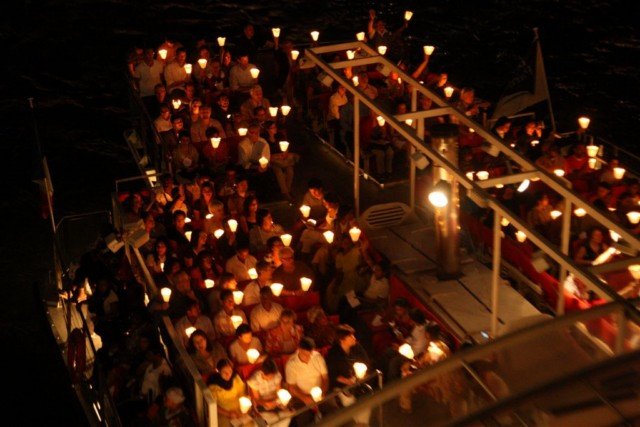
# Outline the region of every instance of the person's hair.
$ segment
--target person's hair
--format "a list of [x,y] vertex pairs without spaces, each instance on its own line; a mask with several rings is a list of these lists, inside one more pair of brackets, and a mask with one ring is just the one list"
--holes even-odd
[[318,178],[314,177],[309,179],[307,187],[310,189],[324,189],[323,184],[321,180]]
[[212,258],[213,255],[212,254],[209,250],[204,250],[200,252],[199,252],[196,258],[196,263],[199,267],[201,265],[204,260],[208,258]]
[[258,84],[256,84],[250,88],[250,94],[252,94],[257,91],[262,91],[262,87]]
[[346,324],[340,324],[336,329],[336,338],[340,341],[350,336],[355,334],[355,330],[350,326]]
[[260,122],[256,120],[252,120],[248,125],[247,129],[249,130],[256,129],[260,130],[261,126],[260,127]]
[[333,192],[329,192],[324,196],[324,200],[328,203],[330,204],[339,205],[339,198],[337,194]]
[[176,56],[181,53],[186,53],[186,48],[182,47],[178,47],[176,50]]
[[220,299],[221,301],[225,301],[228,297],[233,297],[233,291],[228,289],[223,289],[220,293]]
[[433,340],[441,339],[442,335],[442,331],[439,325],[435,322],[429,322],[426,327],[426,331],[429,335],[432,341]]
[[219,372],[224,368],[228,366],[231,366],[233,369],[233,364],[231,360],[227,358],[222,358],[217,362],[216,367],[217,371]]
[[269,357],[263,361],[261,369],[262,369],[263,373],[269,375],[278,373],[278,368],[276,362],[270,357]]
[[294,311],[288,308],[287,308],[283,310],[280,315],[280,318],[287,317],[292,318],[294,321],[294,323],[296,319],[296,315]]
[[271,213],[268,209],[264,208],[260,208],[257,212],[256,215],[256,219],[258,227],[262,227],[265,218],[271,214]]
[[200,303],[198,301],[194,300],[190,300],[190,301],[187,306],[187,310],[191,310],[194,306],[200,308]]
[[237,337],[241,337],[243,335],[248,333],[252,333],[251,327],[248,324],[244,323],[240,325],[237,327],[235,334]]
[[282,243],[282,239],[278,236],[272,236],[267,240],[266,245],[268,249],[269,252],[271,252],[276,242],[278,242]]
[[289,255],[292,257],[293,257],[295,253],[293,249],[289,247],[285,246],[284,246],[279,249],[279,255],[281,259],[284,255]]
[[165,111],[169,112],[170,110],[170,108],[168,104],[164,103],[160,105],[159,109],[161,113]]
[[276,122],[272,120],[266,120],[264,124],[264,129],[267,130],[273,125],[275,125],[277,126]]
[[176,116],[172,116],[171,121],[172,123],[175,122],[179,121],[183,121],[182,117],[178,115],[174,115]]
[[300,340],[299,345],[298,345],[300,349],[308,351],[312,351],[316,348],[315,343],[313,339],[309,337],[304,337]]
[[244,239],[240,239],[237,241],[236,248],[236,253],[238,253],[244,250],[248,250],[247,251],[251,248],[250,247],[249,243],[246,238]]
[[422,325],[426,323],[426,319],[424,314],[421,310],[417,308],[414,308],[410,310],[409,315],[410,319],[419,325]]
[[173,218],[174,222],[179,216],[185,217],[185,219],[187,215],[186,214],[183,210],[175,210],[173,214]]
[[263,260],[260,261],[256,263],[256,271],[259,273],[271,267],[271,264]]
[[194,343],[194,339],[196,336],[200,336],[204,338],[206,343],[206,350],[210,353],[213,349],[213,347],[211,342],[206,334],[203,330],[199,329],[198,329],[192,333],[189,338],[187,348],[188,352],[192,354],[196,352],[195,344]]
[[602,181],[598,183],[598,187],[600,187],[604,188],[608,190],[611,190],[611,186],[608,182]]
[[211,190],[215,194],[214,188],[214,184],[210,181],[204,181],[206,182],[202,183],[200,187],[201,191],[205,189],[206,188]]
[[262,111],[264,111],[266,114],[266,109],[262,106],[258,106],[253,109],[253,115],[256,116]]
[[393,306],[395,306],[405,308],[410,308],[410,305],[407,299],[403,297],[400,297],[396,298],[393,304]]
[[253,201],[257,201],[257,197],[253,195],[248,195],[243,202],[243,214],[247,215],[249,212],[250,207],[253,202]]
[[259,293],[261,297],[264,296],[273,296],[273,292],[269,286],[265,286],[260,289]]
[[[222,286],[223,288],[225,284],[230,281],[235,280],[235,276],[231,273],[226,272],[221,275],[219,280],[221,288]],[[221,297],[222,299],[222,294]]]

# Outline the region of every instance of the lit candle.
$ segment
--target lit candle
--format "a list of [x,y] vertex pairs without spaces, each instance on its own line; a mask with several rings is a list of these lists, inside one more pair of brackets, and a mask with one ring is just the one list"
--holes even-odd
[[305,277],[301,277],[300,280],[301,287],[304,292],[305,290],[305,292],[309,290],[312,284],[312,279]]
[[517,191],[521,193],[525,191],[529,187],[530,183],[531,182],[527,179],[521,183],[517,189]]
[[209,213],[204,217],[208,220],[212,219],[215,216],[211,213]]
[[185,333],[188,338],[190,337],[192,333],[196,331],[196,328],[192,326],[189,327],[185,329]]
[[561,216],[562,214],[562,212],[558,210],[552,210],[550,214],[552,219],[554,220]]
[[161,289],[161,295],[164,302],[169,302],[171,296],[172,290],[169,288],[165,287]]
[[219,137],[213,137],[210,139],[211,143],[213,149],[217,149],[219,147],[221,140],[221,138]]
[[312,398],[315,402],[318,402],[322,400],[322,390],[320,387],[316,386],[310,390],[310,394]]
[[297,50],[292,50],[291,53],[292,60],[296,61],[298,57],[300,52]]
[[412,119],[409,119],[405,120],[405,122],[408,126],[412,126],[413,122],[413,120]]
[[431,358],[433,362],[437,361],[444,356],[445,353],[433,342],[430,342],[430,343],[428,347],[428,351]]
[[631,224],[638,224],[640,221],[640,212],[636,211],[631,211],[626,214]]
[[202,59],[198,59],[198,63],[201,68],[204,69],[206,68],[207,64],[207,59],[201,58]]
[[240,136],[246,136],[248,131],[248,129],[243,127],[241,127],[237,129],[239,137]]
[[250,279],[254,280],[257,279],[258,275],[256,268],[251,268],[249,269],[248,270],[248,274],[250,278]]
[[308,224],[314,226],[316,226],[316,222],[317,223],[315,219],[309,219],[305,222]]
[[559,177],[563,177],[565,175],[565,171],[562,169],[556,169],[553,171],[555,175]]
[[517,231],[516,234],[516,240],[517,238],[518,242],[523,243],[527,238],[526,233],[525,233],[522,231]]
[[278,107],[269,107],[269,113],[271,117],[276,117],[278,112]]
[[228,225],[231,232],[235,233],[237,229],[238,225],[238,222],[234,219],[229,219],[227,222]]
[[278,297],[281,294],[284,287],[285,286],[281,283],[272,283],[270,286],[271,289],[274,296]]
[[188,241],[191,241],[192,235],[192,231],[186,231],[185,233],[185,237],[186,237]]
[[164,271],[164,268],[165,264],[166,263],[162,262],[161,261],[160,266],[161,271],[165,272]]
[[180,108],[181,104],[182,103],[180,99],[175,99],[171,101],[174,109],[176,110]]
[[240,409],[243,414],[245,414],[251,409],[252,405],[252,400],[245,396],[243,396],[239,398]]
[[470,171],[465,174],[468,179],[472,181],[474,180],[474,176],[475,172],[474,171]]
[[501,225],[504,227],[508,226],[510,223],[508,219],[504,217],[501,220]]
[[404,18],[406,21],[410,21],[413,15],[413,12],[408,10],[404,12]]
[[289,142],[287,141],[280,141],[279,143],[279,147],[282,152],[286,152],[287,151],[289,146]]
[[243,323],[243,319],[241,316],[237,315],[233,315],[232,317],[231,315],[231,319],[233,327],[236,329]]
[[408,343],[404,343],[406,344],[402,344],[398,349],[398,352],[403,356],[409,359],[413,359],[414,357],[414,353],[412,348]]
[[192,64],[188,63],[187,63],[184,65],[184,69],[187,74],[191,74],[192,72]]
[[252,364],[256,362],[260,356],[260,352],[256,349],[255,348],[251,348],[246,351],[247,358],[250,364]]
[[310,34],[312,38],[313,41],[318,41],[319,37],[319,31],[311,31]]
[[187,224],[192,222],[192,221],[189,217],[185,217],[185,223]]
[[222,229],[218,229],[213,232],[215,238],[218,239],[223,235],[224,235],[224,230]]
[[538,145],[539,144],[539,140],[532,140],[530,143],[532,147],[534,147]]
[[266,157],[262,156],[258,161],[261,167],[262,168],[266,168],[269,162],[269,161]]
[[381,45],[379,46],[378,46],[377,50],[380,55],[384,55],[385,54],[387,50],[387,46]]
[[324,232],[323,235],[328,243],[330,244],[333,242],[334,238],[334,234],[332,231],[328,230]]
[[640,280],[640,266],[639,264],[635,264],[628,267],[629,272],[631,273],[635,280]]
[[382,127],[385,125],[385,119],[381,116],[377,116],[376,119],[379,126]]
[[288,105],[282,105],[280,108],[282,115],[286,117],[290,112],[291,111],[291,107]]
[[299,209],[301,212],[304,218],[308,218],[309,217],[311,208],[310,207],[306,205],[302,205]]
[[150,301],[149,297],[147,293],[145,293],[144,296],[144,305],[147,306],[150,302]]
[[586,210],[583,208],[576,208],[573,213],[578,217],[582,217],[586,215]]
[[584,116],[578,118],[578,122],[581,129],[586,130],[588,127],[590,123],[590,119],[588,117]]
[[282,234],[280,237],[284,245],[284,246],[289,247],[291,243],[292,239],[292,235],[288,234]]
[[356,34],[356,39],[359,41],[364,41],[365,39],[365,32],[359,32],[357,33]]
[[207,289],[210,289],[214,287],[215,285],[215,281],[211,279],[205,279],[204,281],[206,290]]
[[500,189],[504,187],[504,185],[500,183],[499,183],[497,184],[496,184],[495,188]]
[[244,295],[242,291],[236,290],[234,291],[233,292],[233,296],[234,302],[236,305],[240,305],[242,303],[243,297]]
[[597,156],[599,150],[599,146],[595,145],[589,145],[586,147],[588,156],[592,158]]
[[430,56],[434,52],[435,48],[435,46],[429,45],[424,45],[423,48],[425,55]]
[[444,88],[445,95],[448,99],[449,98],[453,95],[454,89],[453,87],[449,86],[448,86]]
[[617,243],[621,236],[618,233],[613,230],[609,230],[610,236],[611,238],[615,243],[616,241]]
[[277,27],[273,27],[275,28],[272,28],[272,33],[274,38],[276,38],[280,37],[280,35],[281,29]]
[[613,167],[613,172],[615,179],[619,180],[622,179],[626,171],[624,168],[620,167],[615,167],[614,169]]
[[353,60],[355,56],[355,52],[351,50],[347,50],[346,53],[347,57],[349,60]]
[[354,76],[352,79],[352,81],[354,85],[354,86],[358,86],[359,84],[359,80],[358,76]]
[[225,46],[226,38],[224,37],[218,37],[217,40],[218,44],[220,47],[224,47]]
[[257,79],[260,73],[260,70],[257,68],[254,67],[250,69],[250,73],[252,77],[252,78]]
[[279,389],[277,392],[277,396],[279,401],[282,406],[287,406],[290,401],[292,397],[289,391],[285,389]]
[[367,370],[367,365],[363,363],[359,362],[355,362],[353,365],[354,370],[356,378],[361,380],[362,379],[366,376]]
[[349,234],[351,238],[351,240],[355,243],[358,241],[361,235],[361,231],[358,227],[354,226],[349,230]]
[[478,171],[477,174],[476,174],[479,180],[484,180],[488,179],[489,175],[489,172],[487,171]]
[[168,49],[161,49],[157,51],[161,59],[164,60],[166,59],[168,51],[166,50]]

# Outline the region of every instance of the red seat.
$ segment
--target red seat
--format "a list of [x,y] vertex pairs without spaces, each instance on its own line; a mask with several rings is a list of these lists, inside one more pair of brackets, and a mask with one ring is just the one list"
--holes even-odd
[[249,364],[240,365],[236,366],[236,371],[245,382],[250,378],[252,374],[258,370],[262,365],[262,362],[259,363]]
[[290,309],[296,312],[304,311],[314,306],[320,305],[320,296],[319,292],[315,292],[311,291],[306,293],[302,295],[290,296],[280,296],[279,300],[282,306]]

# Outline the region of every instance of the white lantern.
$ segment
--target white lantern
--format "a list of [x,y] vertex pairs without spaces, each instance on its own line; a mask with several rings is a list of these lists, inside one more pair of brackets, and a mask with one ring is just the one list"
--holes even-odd
[[435,343],[431,342],[430,343],[428,347],[428,352],[430,356],[432,361],[437,361],[445,355],[444,351],[438,347]]
[[182,103],[180,99],[176,99],[172,100],[172,105],[174,109],[175,110],[179,109]]
[[378,46],[377,50],[380,55],[384,55],[385,54],[387,50],[387,46],[383,45],[379,45],[381,46]]
[[626,214],[631,224],[638,224],[640,221],[640,212],[636,211],[631,211]]
[[214,287],[215,285],[215,281],[211,279],[205,279],[204,281],[206,290],[207,289],[210,289]]
[[277,392],[277,396],[279,401],[282,406],[287,406],[290,401],[292,397],[289,391],[285,389],[279,389]]
[[531,146],[534,147],[538,145],[539,144],[539,140],[532,140],[530,143]]
[[303,205],[299,208],[304,218],[308,218],[309,217],[311,208],[310,207],[306,205]]
[[413,15],[413,12],[408,10],[404,12],[404,17],[405,21],[410,21]]
[[205,217],[205,219],[209,220],[213,219],[214,215],[212,213],[208,213]]
[[292,60],[296,61],[299,56],[299,53],[301,53],[297,50],[292,50],[291,53]]
[[527,238],[526,233],[523,233],[525,232],[519,230],[519,231],[516,232],[516,239],[519,241],[517,242],[523,243]]
[[412,119],[409,119],[405,120],[405,123],[409,126],[411,127],[413,123],[413,120]]
[[615,179],[619,180],[622,179],[626,171],[624,168],[620,167],[615,167],[614,169],[613,167],[613,172]]
[[312,279],[305,277],[301,277],[300,280],[301,287],[304,292],[305,290],[305,292],[309,290],[312,284]]
[[185,217],[185,223],[187,224],[192,222],[192,221],[189,217]]
[[381,116],[377,116],[376,119],[379,126],[382,127],[385,125],[385,119]]
[[319,31],[311,31],[310,34],[312,38],[313,41],[318,41],[319,37]]
[[251,268],[247,271],[250,278],[250,279],[254,280],[257,279],[258,275],[256,268]]
[[629,272],[631,273],[635,280],[640,280],[640,266],[639,264],[635,264],[628,267]]
[[565,171],[562,169],[556,169],[553,171],[555,175],[559,177],[563,177],[565,175]]
[[271,117],[276,117],[278,112],[278,107],[269,107],[269,113]]
[[222,229],[218,229],[213,232],[215,238],[218,239],[224,235],[224,230]]
[[161,295],[164,302],[169,302],[171,296],[172,290],[169,288],[165,287],[161,289]]
[[185,333],[188,338],[196,331],[196,328],[192,326],[189,327],[185,329]]
[[361,234],[361,230],[357,227],[353,226],[349,231],[349,234],[351,238],[351,239],[354,243],[358,242],[359,239]]
[[248,131],[248,129],[243,127],[239,127],[241,128],[238,128],[238,135],[241,136],[246,136]]
[[334,238],[334,234],[332,231],[328,230],[324,232],[323,235],[328,243],[330,244],[333,242]]
[[239,398],[240,409],[242,413],[242,414],[246,414],[251,408],[252,407],[252,403],[251,399],[245,396],[243,396]]
[[424,45],[423,48],[425,55],[429,56],[432,55],[435,49],[435,46],[429,45]]
[[228,225],[231,232],[235,233],[237,229],[238,225],[238,222],[234,219],[229,219],[227,222]]
[[198,59],[198,63],[201,68],[204,69],[206,68],[208,60],[204,58],[200,58],[202,59]]
[[157,51],[161,59],[164,60],[166,59],[168,51],[166,50],[168,49],[161,49]]
[[504,187],[504,184],[499,183],[495,185],[495,188],[500,189]]
[[363,363],[359,362],[355,362],[353,365],[354,370],[356,378],[360,380],[364,378],[366,376],[367,370],[367,365]]
[[502,217],[501,220],[501,226],[505,227],[509,225],[510,223],[508,219],[504,217]]
[[282,152],[286,152],[287,151],[289,146],[289,142],[287,141],[280,141],[279,143],[279,147]]
[[453,96],[454,88],[450,86],[446,86],[444,90],[446,98],[451,98],[452,94]]
[[349,60],[353,60],[355,56],[355,52],[351,50],[347,50],[346,53],[347,57]]
[[238,315],[234,315],[232,316],[231,317],[232,324],[235,330],[236,329],[244,322],[244,321],[242,317]]
[[259,165],[260,163],[261,168],[266,168],[269,162],[269,161],[266,157],[262,156],[258,161]]
[[160,266],[161,271],[165,272],[164,271],[164,268],[165,264],[166,263],[162,262],[161,261]]
[[281,236],[280,234],[280,239],[281,239],[284,245],[284,246],[289,247],[291,243],[292,239],[292,235],[288,234],[282,234]]
[[616,232],[613,230],[609,230],[610,235],[611,239],[615,242],[618,242],[621,236]]
[[213,137],[209,139],[211,140],[210,141],[213,149],[217,149],[219,146],[221,142],[221,138],[219,137]]
[[254,67],[250,69],[250,73],[252,77],[252,78],[257,79],[260,73],[260,70],[257,68]]
[[484,180],[488,179],[489,175],[489,172],[487,171],[478,171],[476,175],[477,176],[479,180]]
[[277,27],[273,27],[275,28],[272,28],[272,33],[274,38],[276,38],[280,37],[280,35],[281,29]]
[[517,191],[521,193],[525,191],[529,187],[530,183],[531,182],[527,179],[521,183],[517,189]]
[[359,41],[364,41],[365,39],[365,32],[359,32],[357,33],[356,34],[356,39]]
[[270,286],[271,289],[274,296],[279,297],[281,294],[283,290],[284,286],[282,283],[272,283]]
[[291,107],[288,105],[282,105],[280,108],[282,115],[286,117],[290,112],[291,111]]
[[187,62],[184,66],[184,69],[187,74],[191,74],[192,72],[193,67],[192,64],[188,63]]
[[353,84],[357,87],[359,84],[359,80],[358,76],[354,76],[352,79]]
[[316,221],[315,219],[309,219],[305,222],[308,224],[315,227],[317,222]]
[[409,359],[414,359],[414,353],[412,348],[408,343],[404,343],[406,344],[402,344],[398,349],[398,352],[403,356]]
[[225,46],[226,38],[224,37],[218,37],[217,40],[218,44],[220,47],[224,47]]
[[260,352],[256,349],[255,348],[251,348],[246,351],[247,358],[250,364],[254,363],[258,360],[260,356]]
[[599,150],[599,146],[595,145],[589,145],[586,147],[588,156],[592,158],[597,156]]
[[558,210],[552,210],[550,214],[552,219],[554,220],[561,216],[562,214],[562,212]]
[[581,129],[586,130],[588,127],[590,123],[590,119],[588,117],[584,116],[578,118],[578,122]]
[[192,231],[186,231],[185,233],[185,237],[186,237],[188,241],[191,241],[192,235]]
[[233,292],[233,296],[234,302],[236,305],[240,305],[242,303],[243,297],[244,295],[242,291],[236,290],[234,291]]
[[472,181],[474,180],[474,176],[475,172],[474,171],[470,171],[465,174],[468,179]]
[[312,398],[315,402],[318,402],[322,400],[322,390],[320,387],[316,386],[310,390],[310,394]]
[[578,208],[574,210],[574,214],[578,217],[582,217],[586,215],[586,210],[582,208]]

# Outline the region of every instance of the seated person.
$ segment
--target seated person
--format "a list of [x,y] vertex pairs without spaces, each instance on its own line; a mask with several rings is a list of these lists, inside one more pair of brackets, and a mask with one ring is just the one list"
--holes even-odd
[[232,316],[240,316],[243,323],[247,323],[246,314],[240,309],[236,307],[232,290],[225,289],[220,293],[220,297],[222,305],[222,309],[217,314],[214,319],[214,323],[216,331],[219,336],[225,336],[227,337],[235,335],[236,328],[233,326]]
[[[229,347],[229,354],[232,360],[238,365],[244,365],[250,363],[247,356],[247,351],[250,349],[257,349],[261,354],[263,349],[262,344],[258,338],[254,336],[249,325],[243,322],[236,330],[235,336],[236,334],[237,339],[233,341]],[[257,364],[262,360],[258,359]]]
[[227,209],[230,216],[236,219],[238,219],[242,212],[246,198],[253,195],[253,191],[249,191],[249,183],[247,175],[243,174],[244,175],[238,175],[235,181],[235,190],[233,194],[227,199]]
[[258,277],[247,285],[244,290],[243,306],[250,306],[260,303],[260,290],[270,286],[272,282],[271,279],[273,269],[269,263],[265,261],[259,261],[256,266]]
[[279,304],[273,302],[273,294],[271,289],[268,285],[260,289],[260,303],[253,308],[250,315],[251,329],[255,332],[267,331],[276,327],[283,311],[283,307]]
[[198,301],[191,301],[187,310],[186,315],[178,320],[175,324],[175,330],[182,336],[185,346],[188,341],[190,336],[187,336],[186,329],[190,327],[193,327],[206,333],[208,338],[214,341],[216,337],[214,328],[210,318],[201,314],[200,305]]
[[307,191],[303,197],[302,204],[310,207],[311,208],[309,217],[318,220],[324,218],[326,214],[326,210],[323,205],[324,197],[324,187],[322,181],[317,178],[311,178],[308,182]]
[[267,112],[271,105],[268,99],[264,98],[263,93],[262,87],[256,83],[249,91],[249,98],[241,105],[240,109],[240,113],[242,114],[244,121],[249,122],[255,119],[254,110],[258,107],[263,107]]
[[295,324],[296,316],[294,312],[288,308],[282,311],[276,326],[268,331],[265,340],[267,344],[266,349],[267,353],[273,356],[284,354],[290,354],[294,352],[303,337],[303,328],[299,325]]
[[205,332],[198,329],[191,334],[187,345],[187,349],[197,369],[203,376],[208,378],[211,375],[216,372],[216,368],[218,361],[224,358],[227,358],[227,354],[224,348],[216,341],[210,340]]
[[307,319],[310,325],[304,329],[306,329],[306,334],[309,338],[313,339],[317,346],[321,348],[332,345],[336,338],[337,325],[330,321],[324,310],[319,306],[313,306],[307,310]]
[[246,386],[234,368],[234,364],[228,359],[221,359],[217,365],[217,372],[209,378],[209,388],[217,404],[218,418],[218,425],[227,427],[232,426],[250,426],[254,424],[252,419],[247,415],[241,413],[239,399],[241,397],[246,396]]
[[243,282],[251,280],[248,270],[256,267],[257,262],[256,258],[249,253],[249,247],[248,242],[242,240],[238,242],[236,249],[236,254],[227,260],[225,267],[226,272],[233,274],[237,282]]
[[576,263],[582,265],[592,265],[594,260],[608,248],[608,246],[604,240],[604,233],[599,227],[594,227],[589,231],[587,241],[582,244],[576,252],[573,258]]
[[172,154],[173,170],[179,181],[186,182],[192,181],[195,179],[196,171],[198,167],[199,155],[195,146],[191,143],[191,139],[189,135],[185,130],[179,134],[179,144]]
[[314,273],[305,263],[294,259],[294,251],[289,247],[282,247],[279,251],[279,255],[282,265],[273,272],[272,278],[273,282],[282,283],[284,287],[283,295],[289,295],[302,294],[300,280],[303,276],[314,280]]
[[268,143],[264,139],[260,137],[260,124],[254,121],[249,125],[247,134],[238,145],[238,165],[245,170],[252,169],[259,173],[265,172],[269,166],[262,166],[259,162],[259,160],[264,157],[269,161],[271,156]]
[[270,425],[276,425],[279,427],[285,427],[289,425],[290,419],[286,418],[292,414],[279,402],[277,392],[279,389],[283,388],[283,379],[273,358],[267,358],[262,365],[247,381],[250,396],[256,409],[262,418]]
[[284,234],[284,231],[280,225],[274,223],[271,213],[268,209],[260,208],[256,214],[257,226],[252,228],[249,234],[251,252],[259,255],[259,256],[265,253],[267,240],[272,237]]

